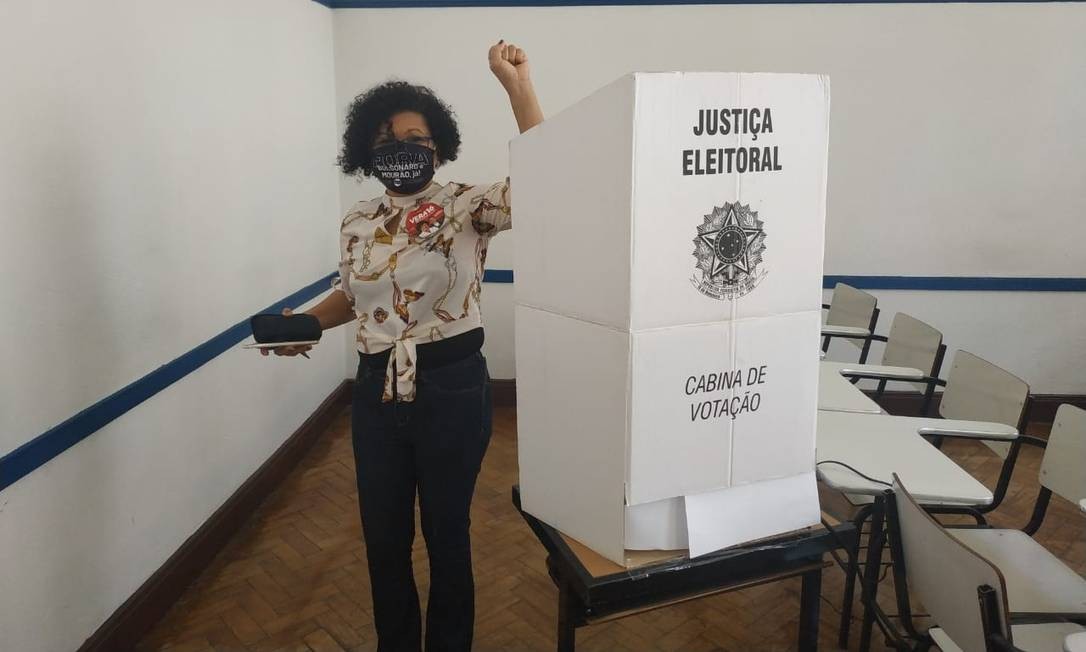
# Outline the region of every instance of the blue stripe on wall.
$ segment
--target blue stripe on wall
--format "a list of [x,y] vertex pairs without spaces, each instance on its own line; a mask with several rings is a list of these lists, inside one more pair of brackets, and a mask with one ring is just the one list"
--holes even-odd
[[[9,486],[140,404],[239,343],[251,336],[249,321],[245,319],[186,353],[82,411],[0,458],[0,491]],[[838,281],[863,289],[942,291],[1067,292],[1086,292],[1086,278],[1028,277],[932,277],[831,275],[824,277],[823,288],[831,289]],[[260,312],[278,313],[285,307],[296,308],[325,292],[336,273],[332,273],[286,297]],[[513,269],[487,269],[482,280],[489,283],[514,283]]]
[[[991,291],[1014,292],[1086,292],[1086,278],[1062,277],[929,277],[895,276],[826,275],[823,279],[823,287],[830,290],[839,282],[861,289],[941,291]],[[513,283],[514,275],[512,270],[496,270],[486,269],[483,282],[498,283]]]
[[[45,432],[0,458],[0,492],[90,435],[252,335],[247,318],[172,361],[160,367]],[[329,289],[331,280],[338,274],[333,273],[301,289],[267,308],[263,312],[279,313],[284,307],[296,308]]]
[[1086,292],[1086,278],[1048,277],[924,277],[902,276],[855,276],[847,275],[837,276],[829,275],[824,277],[823,288],[832,289],[836,283],[841,282],[862,289],[941,291],[990,291],[1013,292]]
[[513,283],[514,270],[502,269],[485,269],[484,271],[483,282],[492,283]]
[[[442,8],[465,7],[554,7],[577,6],[619,6],[721,4],[907,4],[974,3],[996,4],[1011,0],[313,0],[331,9],[358,8]],[[1014,0],[1028,3],[1067,2],[1081,2],[1085,0]]]

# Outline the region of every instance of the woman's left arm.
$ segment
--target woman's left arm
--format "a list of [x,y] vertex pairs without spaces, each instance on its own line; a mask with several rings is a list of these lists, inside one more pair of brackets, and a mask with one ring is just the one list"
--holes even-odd
[[506,44],[503,39],[490,48],[488,55],[490,69],[505,89],[509,97],[510,103],[519,128],[522,133],[543,121],[544,117],[531,80],[528,59],[524,51],[512,44]]

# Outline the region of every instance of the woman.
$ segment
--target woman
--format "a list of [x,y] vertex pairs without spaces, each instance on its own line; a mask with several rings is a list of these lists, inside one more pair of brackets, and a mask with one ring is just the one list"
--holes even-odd
[[[479,301],[488,238],[511,226],[507,181],[483,187],[432,181],[434,169],[456,158],[461,138],[451,111],[429,89],[391,81],[357,96],[348,115],[340,163],[345,174],[376,175],[388,189],[381,197],[355,204],[342,221],[340,276],[331,295],[309,311],[327,329],[355,320],[360,358],[353,399],[352,431],[362,521],[372,587],[375,623],[381,651],[420,651],[420,607],[411,565],[416,490],[419,497],[422,527],[430,559],[430,591],[426,623],[426,650],[469,650],[473,639],[474,599],[469,533],[469,509],[477,474],[491,435],[491,401],[486,364],[480,350],[483,340]],[[490,68],[506,90],[521,132],[544,119],[530,79],[527,57],[522,50],[501,40],[489,50]],[[279,347],[277,355],[298,355],[311,347]]]

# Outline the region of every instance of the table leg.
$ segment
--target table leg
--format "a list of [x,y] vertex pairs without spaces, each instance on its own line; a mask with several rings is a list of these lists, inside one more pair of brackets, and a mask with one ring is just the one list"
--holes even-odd
[[820,595],[822,575],[822,569],[820,567],[802,574],[802,580],[800,604],[798,651],[803,652],[817,652],[819,635]]
[[885,540],[884,518],[885,512],[885,498],[880,495],[875,497],[871,518],[871,526],[868,543],[864,575],[861,585],[861,601],[863,605],[863,617],[859,651],[864,652],[869,651],[874,617],[874,607],[876,603],[881,566],[882,550]]
[[559,592],[557,646],[557,652],[575,652],[576,618],[574,611],[578,607],[579,601],[565,581],[560,581],[558,586]]

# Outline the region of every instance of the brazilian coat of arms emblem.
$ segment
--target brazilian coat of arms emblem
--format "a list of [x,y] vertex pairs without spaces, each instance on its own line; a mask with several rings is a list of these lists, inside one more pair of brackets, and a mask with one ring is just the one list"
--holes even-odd
[[754,289],[767,274],[763,264],[766,234],[756,211],[738,203],[726,203],[721,207],[716,207],[697,228],[697,235],[693,240],[695,247],[693,254],[697,261],[691,282],[702,294],[719,300],[732,299],[744,296]]

